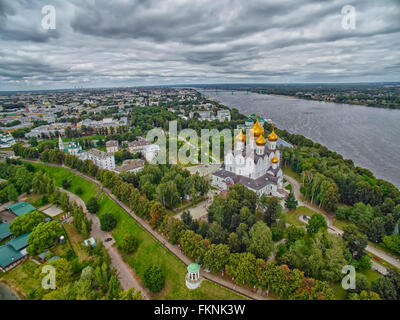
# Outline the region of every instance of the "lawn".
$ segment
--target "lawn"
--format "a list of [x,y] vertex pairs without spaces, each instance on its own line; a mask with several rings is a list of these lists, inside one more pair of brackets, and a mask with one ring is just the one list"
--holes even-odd
[[[243,299],[245,298],[233,292],[215,284],[205,281],[201,284],[200,288],[192,291],[186,288],[185,282],[186,266],[182,262],[166,249],[148,233],[127,213],[107,196],[107,195],[103,194],[99,197],[100,210],[98,214],[100,216],[105,213],[109,212],[114,214],[118,221],[117,227],[113,230],[112,234],[117,244],[121,242],[124,235],[128,233],[135,235],[139,242],[139,248],[133,255],[124,257],[134,270],[138,277],[143,281],[144,273],[147,268],[153,264],[161,266],[164,271],[166,280],[165,287],[160,293],[151,295],[153,299],[187,300],[196,299],[210,300],[221,299]],[[54,177],[60,186],[63,179],[72,179],[70,190],[72,193],[80,185],[85,191],[81,196],[84,201],[97,194],[99,190],[95,184],[84,179],[76,175],[65,169],[34,164],[34,166],[44,168],[50,175]],[[70,235],[70,227],[66,226],[68,234]]]
[[55,179],[58,186],[62,188],[62,181],[65,179],[71,181],[71,185],[68,191],[76,194],[76,190],[80,187],[83,191],[83,193],[79,195],[86,203],[91,197],[98,195],[99,189],[95,184],[90,182],[79,176],[78,176],[71,172],[65,169],[54,167],[52,167],[41,164],[31,163],[35,168],[39,168],[45,170],[49,175]]
[[299,182],[303,181],[302,180],[301,175],[297,173],[289,166],[282,166],[282,170],[284,174],[288,176],[293,178]]
[[286,221],[287,223],[298,226],[306,226],[304,225],[306,224],[299,220],[299,216],[304,215],[310,216],[311,217],[315,212],[310,209],[306,207],[299,207],[295,210],[289,211],[285,213]]
[[27,260],[15,268],[1,275],[0,276],[0,281],[3,281],[14,291],[22,298],[25,298],[28,293],[32,290],[38,288],[39,284],[37,280],[33,275],[39,267],[33,261]]
[[78,257],[80,262],[90,259],[90,257],[87,251],[86,252],[86,247],[84,246],[83,241],[85,240],[83,236],[79,234],[74,226],[69,224],[65,224],[64,227],[69,239],[70,240],[75,253]]

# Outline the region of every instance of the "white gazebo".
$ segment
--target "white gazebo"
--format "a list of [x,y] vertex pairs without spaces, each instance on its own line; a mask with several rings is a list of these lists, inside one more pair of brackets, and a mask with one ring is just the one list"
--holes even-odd
[[188,265],[187,269],[186,278],[186,286],[190,289],[192,290],[198,288],[200,285],[202,278],[201,280],[200,271],[200,267],[197,263],[193,263],[189,265]]

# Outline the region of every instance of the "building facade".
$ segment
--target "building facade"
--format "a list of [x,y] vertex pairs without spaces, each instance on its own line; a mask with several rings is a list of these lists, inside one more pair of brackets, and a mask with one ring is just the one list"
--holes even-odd
[[268,143],[264,136],[264,129],[257,120],[250,130],[247,138],[242,130],[236,138],[234,150],[226,154],[224,158],[224,162],[219,170],[212,175],[212,185],[222,190],[226,190],[233,184],[240,183],[258,195],[267,195],[283,198],[288,194],[283,188],[283,174],[280,165],[280,153],[277,147],[277,143],[278,137],[274,130],[268,137]]

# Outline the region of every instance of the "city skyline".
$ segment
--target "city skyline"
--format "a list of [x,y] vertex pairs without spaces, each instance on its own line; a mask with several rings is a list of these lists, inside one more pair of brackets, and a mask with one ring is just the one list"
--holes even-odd
[[[217,83],[295,83],[391,82],[399,80],[400,69],[398,48],[400,44],[400,6],[398,0],[385,2],[336,0],[331,2],[306,0],[298,1],[254,1],[247,3],[236,1],[200,1],[196,2],[178,1],[114,1],[110,4],[106,1],[40,1],[32,2],[19,0],[0,2],[0,90],[28,90],[111,87]],[[55,30],[44,30],[42,21],[46,14],[42,13],[42,8],[51,4],[56,10]],[[355,28],[343,28],[343,10],[346,5],[355,8]]]

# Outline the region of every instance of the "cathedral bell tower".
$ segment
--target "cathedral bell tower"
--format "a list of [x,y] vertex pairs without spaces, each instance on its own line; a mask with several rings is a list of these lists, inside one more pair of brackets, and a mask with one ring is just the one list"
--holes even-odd
[[268,135],[269,147],[268,145],[269,150],[274,150],[272,151],[276,150],[276,143],[278,139],[278,137],[275,132],[273,127],[271,134]]
[[258,139],[256,141],[256,154],[259,155],[264,155],[265,151],[266,140],[263,135],[260,135]]
[[244,149],[246,138],[246,136],[244,135],[242,130],[240,130],[240,132],[236,137],[236,144],[235,146],[237,151],[243,151]]
[[264,129],[257,120],[253,127],[250,130],[250,141],[251,147],[252,149],[256,149],[256,141],[259,137],[264,135]]

